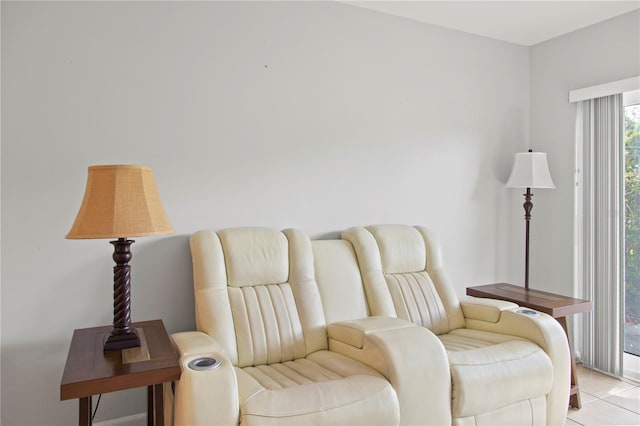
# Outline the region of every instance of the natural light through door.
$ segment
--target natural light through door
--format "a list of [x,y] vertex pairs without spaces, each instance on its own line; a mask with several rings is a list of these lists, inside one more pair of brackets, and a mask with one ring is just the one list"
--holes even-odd
[[625,355],[623,364],[626,376],[638,378],[640,371],[640,313],[640,100],[637,92],[625,96],[624,133],[624,142],[625,146],[624,155],[625,225],[625,287],[624,348]]

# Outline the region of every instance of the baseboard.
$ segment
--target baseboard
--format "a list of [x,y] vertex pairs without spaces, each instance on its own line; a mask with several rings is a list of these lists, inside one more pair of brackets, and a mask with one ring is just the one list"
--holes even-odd
[[141,413],[139,414],[133,415],[101,422],[94,423],[95,426],[147,426],[147,413]]

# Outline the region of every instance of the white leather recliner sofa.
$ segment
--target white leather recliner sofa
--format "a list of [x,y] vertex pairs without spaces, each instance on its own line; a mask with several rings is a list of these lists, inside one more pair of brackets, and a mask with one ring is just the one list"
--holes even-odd
[[452,385],[451,400],[453,425],[564,425],[568,405],[570,382],[570,359],[566,336],[557,321],[549,316],[526,309],[519,309],[514,303],[469,297],[459,301],[444,268],[439,242],[435,234],[427,228],[402,225],[380,225],[364,228],[352,228],[342,233],[342,237],[354,246],[361,272],[371,314],[401,318],[428,329],[437,334],[448,354]]
[[[393,225],[349,229],[340,240],[311,241],[299,231],[246,228],[197,232],[191,236],[197,331],[173,334],[172,338],[181,357],[182,377],[176,384],[167,419],[177,425],[227,425],[246,424],[333,425],[564,424],[569,394],[569,359],[567,341],[558,322],[543,314],[529,315],[518,312],[518,307],[511,303],[480,299],[459,301],[444,272],[437,241],[427,229]],[[222,362],[217,368],[208,368],[208,357]]]
[[[403,320],[390,318],[360,318],[340,326],[326,327],[320,295],[315,279],[313,254],[310,239],[297,230],[278,231],[262,228],[235,228],[217,232],[203,231],[193,234],[190,241],[193,262],[197,331],[178,333],[171,336],[180,355],[182,371],[181,379],[175,384],[173,423],[177,425],[379,425],[416,424],[431,415],[440,424],[449,422],[448,394],[439,392],[449,383],[446,355],[432,333]],[[329,347],[331,332],[333,341],[357,342],[358,350],[347,356]],[[351,301],[344,300],[343,306],[350,309]],[[399,337],[405,344],[398,344]]]

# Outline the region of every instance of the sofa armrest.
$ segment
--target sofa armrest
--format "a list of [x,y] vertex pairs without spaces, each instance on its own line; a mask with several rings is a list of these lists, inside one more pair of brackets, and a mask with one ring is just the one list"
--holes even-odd
[[401,424],[406,425],[424,424],[426,418],[430,424],[451,424],[451,403],[450,398],[451,386],[448,359],[444,347],[438,338],[426,328],[418,327],[405,320],[382,317],[370,317],[362,319],[329,324],[327,328],[329,339],[329,349],[359,361],[377,370],[387,378],[396,391],[400,405]]
[[[174,422],[175,426],[218,425],[237,425],[239,418],[239,408],[237,380],[233,365],[225,354],[221,345],[207,334],[200,332],[194,331],[173,334],[171,338],[180,358],[182,372],[180,380],[176,383],[174,401]],[[197,370],[190,367],[188,363],[199,358],[214,358],[222,363],[214,368]]]
[[517,304],[511,302],[499,300],[473,297],[471,296],[465,296],[460,299],[460,302],[465,319],[469,319],[485,321],[493,323],[497,323],[500,319],[501,313],[507,310],[512,310],[519,307]]
[[330,324],[327,327],[328,334],[330,339],[341,342],[359,349],[363,348],[366,336],[378,332],[389,330],[395,330],[408,327],[414,327],[416,326],[408,321],[395,318],[385,317],[370,317],[362,319],[347,321],[343,321]]
[[517,336],[533,342],[542,348],[549,357],[553,366],[554,380],[551,392],[547,396],[547,402],[548,406],[546,424],[563,424],[569,399],[571,361],[567,337],[562,327],[557,320],[546,314],[525,308],[516,307],[502,311],[498,322],[492,322],[475,319],[467,318],[467,328]]

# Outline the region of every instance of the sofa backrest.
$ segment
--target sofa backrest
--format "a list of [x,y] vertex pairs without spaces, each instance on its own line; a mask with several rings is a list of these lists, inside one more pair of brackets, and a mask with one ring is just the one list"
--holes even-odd
[[402,225],[377,225],[364,228],[356,227],[343,232],[342,237],[353,245],[361,272],[371,315],[392,316],[408,320],[418,325],[428,328],[436,334],[442,334],[465,326],[464,317],[457,297],[444,268],[439,241],[434,233],[427,228]]
[[265,228],[232,228],[217,232],[209,231],[200,231],[193,234],[190,239],[193,266],[196,319],[197,328],[215,338],[223,347],[234,365],[242,367],[270,364],[298,359],[318,350],[327,348],[326,328],[319,294],[314,277],[313,258],[309,237],[296,230],[277,231]]
[[312,245],[314,260],[314,267],[326,321],[329,324],[334,322],[354,320],[369,317],[369,312],[364,292],[363,284],[353,246],[346,240],[313,240]]

